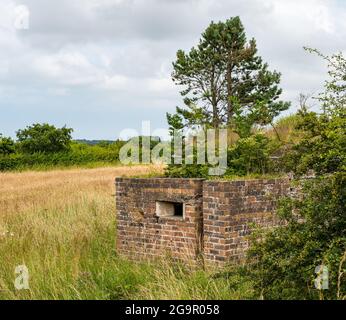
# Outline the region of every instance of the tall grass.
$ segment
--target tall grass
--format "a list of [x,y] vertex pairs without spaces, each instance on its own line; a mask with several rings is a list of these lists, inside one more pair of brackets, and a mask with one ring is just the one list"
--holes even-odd
[[274,125],[275,129],[268,128],[266,132],[266,135],[271,138],[276,139],[279,137],[282,142],[289,143],[295,143],[299,142],[301,138],[301,134],[296,128],[296,127],[298,123],[298,117],[296,114],[292,114],[278,119],[275,123]]
[[[113,182],[115,176],[137,176],[161,174],[163,168],[148,166],[81,169],[45,172],[0,173],[0,299],[228,299],[251,298],[253,294],[251,283],[238,275],[232,275],[197,269],[189,269],[185,266],[162,259],[155,262],[139,263],[130,262],[118,256],[115,247],[116,236],[115,229],[116,220]],[[15,272],[15,267],[24,264],[29,268],[29,290],[14,290]]]

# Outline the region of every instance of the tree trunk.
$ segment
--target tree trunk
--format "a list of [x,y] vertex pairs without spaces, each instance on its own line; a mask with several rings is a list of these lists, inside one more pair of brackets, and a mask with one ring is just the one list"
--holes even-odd
[[231,62],[229,62],[227,68],[227,124],[230,125],[233,117],[233,112],[234,112],[232,103],[231,99],[232,95],[232,89],[233,91],[232,84],[232,67]]
[[215,77],[214,72],[212,72],[211,79],[211,94],[212,106],[213,118],[212,123],[213,121],[213,126],[216,130],[219,126],[219,121],[217,105],[217,91],[215,83]]

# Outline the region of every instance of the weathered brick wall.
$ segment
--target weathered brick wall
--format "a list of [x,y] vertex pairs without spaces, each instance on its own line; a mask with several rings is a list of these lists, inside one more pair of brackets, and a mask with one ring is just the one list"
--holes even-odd
[[[202,186],[203,180],[199,179],[167,179],[163,178],[147,179],[136,179],[116,178],[116,185],[117,229],[117,249],[119,253],[134,259],[149,258],[153,258],[167,254],[171,254],[176,258],[194,261],[200,253],[201,249],[202,207],[202,197],[203,191]],[[183,202],[185,205],[185,213],[183,217],[158,217],[156,213],[156,201],[164,201]]]
[[249,244],[248,239],[253,224],[265,228],[276,226],[279,222],[274,213],[276,208],[277,199],[284,195],[288,194],[290,190],[289,180],[281,179],[273,179],[269,180],[231,181],[204,181],[203,204],[204,253],[205,263],[222,264],[229,262],[234,262],[242,260]]
[[[239,181],[204,181],[200,179],[178,179],[162,178],[138,179],[116,178],[117,233],[117,248],[119,253],[134,259],[153,258],[170,254],[176,258],[195,262],[201,252],[207,264],[217,264],[222,265],[231,261],[238,261],[242,259],[248,246],[248,237],[253,223],[264,228],[275,226],[279,223],[274,214],[278,198],[290,192],[289,180],[283,179]],[[156,201],[184,202],[185,206],[185,213],[183,217],[158,217],[156,210]]]

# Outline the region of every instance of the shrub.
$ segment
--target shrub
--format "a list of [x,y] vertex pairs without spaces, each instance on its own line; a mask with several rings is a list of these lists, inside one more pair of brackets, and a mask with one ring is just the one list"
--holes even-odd
[[[256,261],[255,266],[251,269],[254,276],[257,289],[265,298],[284,299],[346,299],[346,221],[345,217],[346,197],[346,143],[345,139],[346,117],[345,83],[346,77],[346,59],[339,54],[331,57],[324,57],[329,63],[329,74],[332,80],[326,81],[325,92],[319,96],[323,107],[323,113],[308,112],[306,108],[302,109],[299,114],[298,128],[302,134],[300,142],[295,146],[289,156],[291,169],[299,176],[313,170],[316,174],[316,178],[302,183],[299,198],[284,198],[279,206],[278,214],[286,222],[286,226],[278,228],[270,232],[264,237],[256,238],[249,253],[250,262]],[[327,266],[329,273],[328,279],[329,285],[329,290],[315,290],[314,281],[319,275],[315,271],[320,270],[319,266]]]
[[228,166],[227,175],[236,175],[259,174],[265,174],[269,172],[271,168],[271,163],[270,156],[273,151],[277,148],[277,145],[263,134],[256,134],[247,138],[239,139],[235,145],[229,150],[228,155]]
[[[346,179],[345,173],[340,173],[327,177],[323,177],[304,183],[302,193],[303,197],[299,199],[286,198],[282,199],[278,215],[287,222],[287,226],[277,228],[269,232],[263,240],[263,235],[258,234],[249,252],[250,262],[255,262],[251,269],[257,291],[262,294],[265,299],[314,299],[323,298],[327,299],[346,298],[346,264],[343,258],[346,254],[346,221],[345,217]],[[329,273],[329,290],[320,291],[315,289],[314,282],[317,277],[316,268],[321,265],[328,267]]]
[[[270,139],[263,134],[259,133],[249,137],[238,139],[232,147],[228,150],[227,157],[227,170],[225,174],[227,176],[242,176],[254,174],[266,174],[275,171],[274,164],[270,156],[280,147],[280,143],[276,140]],[[196,164],[197,160],[196,149],[194,155],[194,164],[186,164],[178,165],[172,164],[168,166],[165,172],[166,176],[171,177],[196,178],[209,178],[208,169],[212,166],[207,164]]]
[[73,130],[70,128],[63,127],[61,128],[57,128],[51,125],[47,124],[34,124],[31,126],[29,126],[25,129],[17,131],[17,136],[19,147],[22,152],[31,154],[40,152],[45,153],[51,153],[65,151],[69,149],[71,141],[71,134]]
[[297,128],[302,134],[301,140],[298,144],[294,146],[292,152],[287,154],[286,158],[287,170],[291,170],[299,174],[305,173],[307,170],[312,169],[318,174],[322,174],[345,170],[346,166],[346,141],[345,137],[346,123],[346,110],[342,109],[337,115],[329,114],[325,113],[320,115],[314,112],[300,112]]
[[182,164],[184,165],[176,165],[170,164],[172,165],[168,165],[165,171],[165,175],[166,177],[177,178],[208,178],[208,173],[209,167],[206,165],[188,165]]

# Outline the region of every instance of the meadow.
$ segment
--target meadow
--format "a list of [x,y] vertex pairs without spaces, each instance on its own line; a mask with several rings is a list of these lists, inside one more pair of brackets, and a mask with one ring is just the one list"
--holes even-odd
[[[0,174],[0,299],[240,299],[255,298],[251,283],[246,276],[242,277],[239,272],[233,274],[227,270],[214,271],[199,269],[193,269],[162,258],[154,262],[130,262],[116,254],[116,226],[114,178],[118,176],[149,176],[162,174],[163,168],[159,166],[141,166],[123,167],[119,166],[89,169],[72,169],[44,171],[9,172]],[[15,290],[14,283],[16,277],[15,268],[19,265],[25,265],[29,271],[29,290]]]

